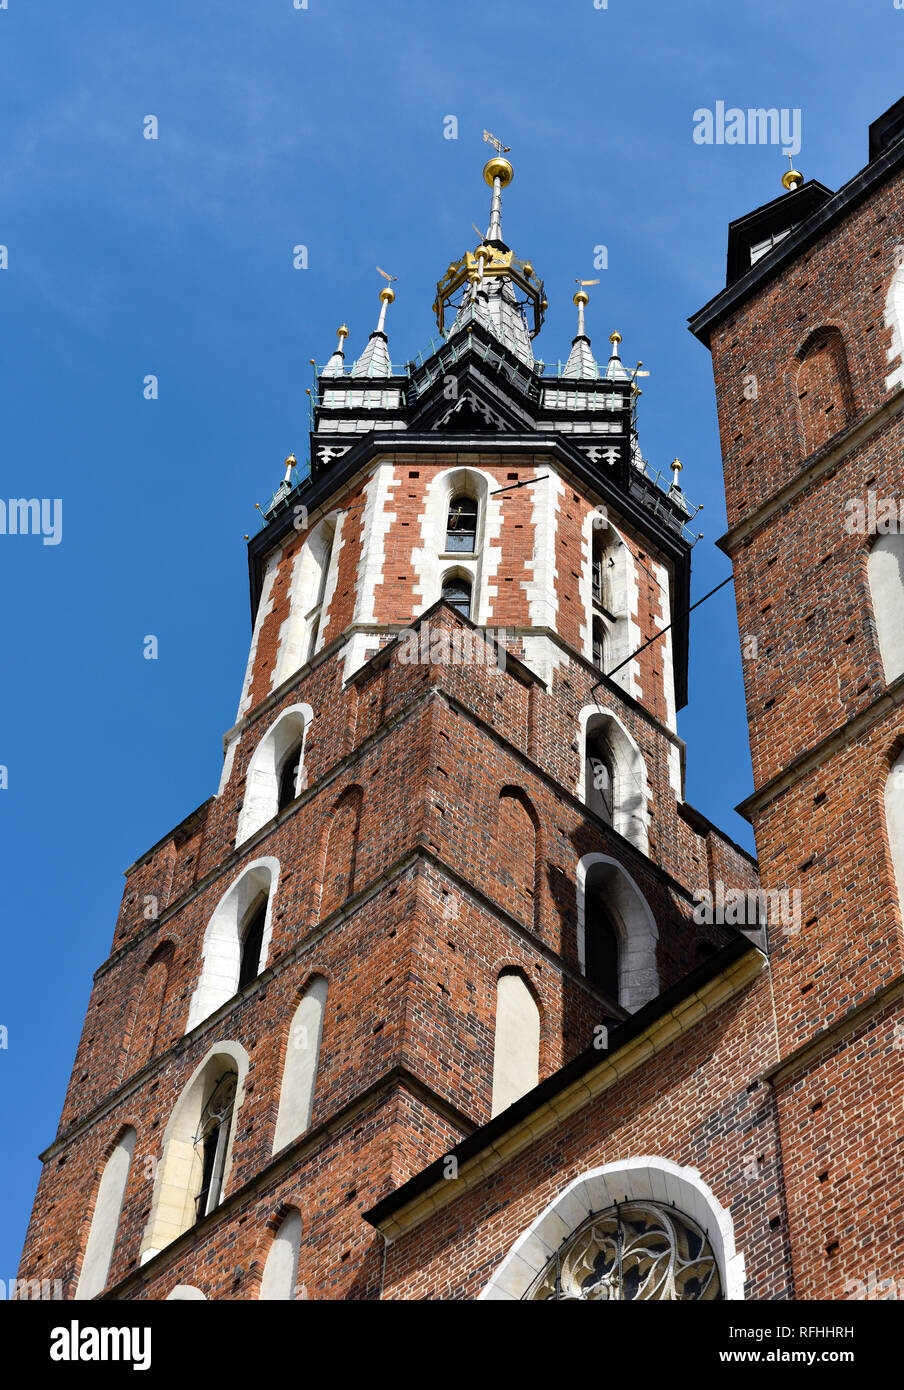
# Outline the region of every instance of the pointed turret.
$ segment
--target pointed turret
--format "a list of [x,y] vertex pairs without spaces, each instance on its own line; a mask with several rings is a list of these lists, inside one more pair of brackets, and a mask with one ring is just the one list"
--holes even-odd
[[[438,287],[437,311],[440,328],[444,331],[444,313],[447,302],[458,308],[456,317],[448,333],[449,338],[478,322],[533,371],[535,367],[531,339],[539,330],[546,304],[542,294],[542,283],[536,278],[531,263],[519,261],[503,240],[501,219],[502,191],[513,179],[513,166],[500,154],[487,161],[483,177],[492,190],[490,218],[486,236],[476,250],[452,265]],[[533,306],[534,327],[532,333],[525,316],[526,302]],[[451,298],[460,288],[463,292],[459,303]],[[518,297],[518,290],[527,295],[527,301]]]
[[625,369],[620,359],[618,345],[622,340],[622,335],[616,330],[609,336],[612,349],[605,373],[605,379],[613,381],[627,381],[631,379],[629,374]]
[[[396,296],[388,284],[380,291],[381,308],[377,328],[371,333],[366,347],[351,369],[351,377],[363,377],[387,379],[392,376],[392,366],[388,348],[388,340],[385,328],[387,309]],[[385,276],[386,272],[379,272]]]
[[348,335],[348,327],[343,323],[337,330],[338,343],[323,371],[322,376],[342,376],[345,371],[345,359],[343,347],[344,340]]
[[562,374],[566,379],[599,379],[599,370],[592,353],[590,340],[585,331],[585,307],[590,301],[583,284],[593,282],[578,282],[580,287],[573,297],[573,301],[578,310],[577,333],[573,340],[570,354]]

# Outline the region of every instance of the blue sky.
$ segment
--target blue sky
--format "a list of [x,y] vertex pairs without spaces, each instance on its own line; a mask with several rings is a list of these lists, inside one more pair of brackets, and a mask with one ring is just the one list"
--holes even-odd
[[[504,235],[545,279],[550,311],[536,351],[548,361],[566,356],[574,329],[573,278],[594,276],[593,247],[609,250],[586,320],[599,356],[618,327],[625,359],[649,367],[640,413],[642,449],[658,468],[679,454],[705,537],[694,550],[694,598],[724,578],[730,565],[713,543],[726,527],[709,354],[687,333],[685,320],[723,284],[727,221],[776,196],[786,161],[777,147],[699,146],[692,138],[694,110],[716,104],[800,108],[803,140],[798,166],[834,189],[867,161],[867,124],[900,97],[904,13],[888,0],[756,4],[565,0],[461,0],[456,6],[367,0],[269,0],[139,4],[9,0],[0,13],[0,244],[8,247],[8,268],[0,271],[0,495],[63,499],[62,542],[45,547],[38,536],[0,536],[5,671],[0,690],[0,761],[9,771],[0,798],[4,920],[0,1023],[9,1033],[0,1057],[0,1280],[13,1278],[39,1171],[36,1153],[53,1139],[94,971],[108,953],[125,867],[217,788],[223,733],[234,721],[250,633],[244,533],[254,531],[289,450],[306,457],[309,358],[325,361],[344,318],[357,354],[377,320],[378,264],[400,277],[389,323],[392,359],[402,363],[430,341],[435,282],[487,221],[484,126],[511,145],[516,179],[505,195]],[[687,799],[748,847],[751,833],[732,808],[751,788],[732,587],[693,615],[689,706],[679,718],[688,747]],[[309,269],[292,269],[294,245],[308,246]],[[145,635],[158,637],[159,660],[143,659]],[[146,375],[158,376],[159,399],[143,399]],[[157,116],[159,139],[143,138],[145,116]],[[443,138],[446,116],[457,116],[459,139]]]

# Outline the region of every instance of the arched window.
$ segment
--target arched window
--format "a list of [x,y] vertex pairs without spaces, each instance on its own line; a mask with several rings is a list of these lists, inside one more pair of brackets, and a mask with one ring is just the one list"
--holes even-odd
[[231,1168],[236,1114],[241,1103],[244,1080],[248,1067],[248,1055],[238,1043],[218,1043],[198,1066],[184,1088],[170,1116],[163,1139],[162,1152],[156,1171],[151,1209],[142,1242],[141,1263],[146,1262],[220,1204],[227,1190]]
[[817,450],[848,424],[853,414],[852,392],[843,337],[836,327],[823,327],[812,333],[798,355],[796,384],[805,456]]
[[608,535],[610,527],[595,526],[592,532],[592,597],[593,603],[609,612],[613,611],[613,603],[611,591],[612,585],[611,580],[614,564]]
[[131,1162],[137,1138],[136,1129],[129,1127],[124,1130],[106,1163],[99,1183],[90,1230],[75,1295],[78,1300],[91,1299],[107,1285]]
[[321,920],[343,904],[353,893],[354,888],[363,799],[362,788],[353,784],[339,796],[327,814],[321,852],[321,879],[320,912]]
[[503,895],[503,902],[509,912],[533,926],[537,913],[538,865],[538,838],[539,822],[535,809],[521,787],[505,786],[500,791],[496,832],[498,869]]
[[587,806],[644,853],[648,853],[648,835],[647,774],[645,760],[636,742],[615,714],[596,706],[589,706],[581,711],[580,720],[583,730],[583,756],[577,793]]
[[658,929],[650,908],[637,885],[622,865],[610,857],[600,854],[588,854],[579,861],[577,868],[577,948],[580,967],[593,983],[628,1012],[635,1012],[659,993],[657,957]]
[[296,1297],[297,1277],[302,1227],[302,1216],[294,1207],[285,1215],[271,1243],[264,1269],[259,1296],[260,1301],[292,1300]]
[[592,886],[587,888],[585,927],[585,974],[594,986],[617,1003],[620,993],[620,964],[619,933],[604,896],[597,888]]
[[249,909],[244,926],[241,931],[241,943],[240,962],[237,991],[242,989],[255,978],[259,972],[261,949],[266,921],[268,901],[264,896]]
[[469,496],[460,494],[451,500],[448,513],[446,535],[446,552],[474,553],[477,547],[477,535],[478,505],[476,499]]
[[263,735],[249,761],[245,783],[245,793],[237,824],[236,845],[242,844],[266,824],[303,790],[306,780],[303,762],[304,744],[314,715],[309,704],[298,704],[285,709]]
[[319,975],[309,983],[297,1007],[289,1029],[273,1146],[274,1153],[295,1140],[308,1129],[311,1120],[327,993],[327,981]]
[[868,562],[868,576],[880,650],[886,682],[890,683],[904,672],[904,533],[892,533],[878,536],[870,551]]
[[201,1168],[200,1185],[195,1201],[197,1219],[201,1219],[219,1205],[222,1196],[226,1158],[231,1132],[238,1077],[236,1072],[231,1070],[223,1073],[215,1083],[203,1107],[194,1146],[200,1157]]
[[890,770],[885,784],[885,802],[887,830],[892,861],[894,866],[899,903],[904,916],[904,749],[897,757]]
[[206,1295],[195,1286],[181,1284],[174,1287],[172,1291],[167,1296],[166,1301],[206,1301]]
[[469,581],[460,577],[452,577],[443,583],[442,597],[450,606],[466,618],[471,618],[472,585]]
[[536,1086],[539,1080],[540,1015],[536,1002],[523,976],[516,970],[507,970],[500,974],[497,985],[491,1114],[495,1116]]
[[289,615],[281,631],[273,682],[274,689],[310,659],[322,644],[331,593],[335,582],[336,539],[341,525],[342,515],[335,514],[324,519],[306,539],[294,560],[289,605]]
[[643,1156],[580,1172],[517,1239],[479,1297],[483,1301],[530,1299],[607,1301],[644,1300],[680,1301],[743,1300],[745,1275],[743,1253],[737,1250],[731,1216],[694,1168],[684,1168],[665,1158]]
[[129,1032],[125,1040],[125,1060],[126,1074],[130,1075],[143,1066],[150,1058],[157,1044],[160,1025],[174,953],[172,942],[163,942],[154,950],[136,983],[134,1001]]
[[634,1201],[614,1205],[589,1217],[556,1251],[523,1297],[526,1301],[716,1301],[723,1299],[717,1259],[705,1234],[690,1216],[675,1209],[674,1204]]
[[204,936],[200,978],[190,1004],[186,1032],[190,1031],[229,1000],[259,974],[266,964],[272,927],[272,905],[279,869],[278,860],[265,858],[249,864],[227,891],[214,911]]
[[587,790],[586,805],[609,825],[613,825],[614,810],[615,758],[604,731],[600,731],[587,737],[586,756],[586,784]]
[[312,592],[313,605],[304,615],[307,628],[307,638],[308,644],[304,659],[310,661],[320,644],[324,627],[324,602],[334,537],[334,527],[323,533],[323,550],[316,577],[316,584]]
[[277,811],[282,810],[295,799],[302,767],[302,738],[298,737],[296,741],[283,758],[279,773],[279,785]]

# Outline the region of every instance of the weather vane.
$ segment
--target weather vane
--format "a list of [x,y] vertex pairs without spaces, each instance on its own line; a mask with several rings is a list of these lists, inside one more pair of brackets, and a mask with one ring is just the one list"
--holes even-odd
[[575,278],[575,283],[582,289],[589,286],[598,285],[600,282],[600,278],[583,280]]
[[377,272],[390,284],[398,281],[398,277],[390,275],[378,266],[376,267]]
[[496,150],[498,155],[502,155],[510,152],[511,147],[505,146],[491,133],[484,128],[483,135],[483,140],[492,145]]

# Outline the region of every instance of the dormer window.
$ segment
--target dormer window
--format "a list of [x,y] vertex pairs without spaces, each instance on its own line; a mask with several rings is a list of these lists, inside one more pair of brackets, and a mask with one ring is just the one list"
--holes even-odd
[[451,500],[447,519],[446,552],[473,554],[476,549],[478,506],[477,501],[470,496],[459,495]]
[[750,246],[750,265],[754,264],[773,249],[776,245],[789,235],[793,228],[787,228],[781,231],[774,233],[765,239]]

